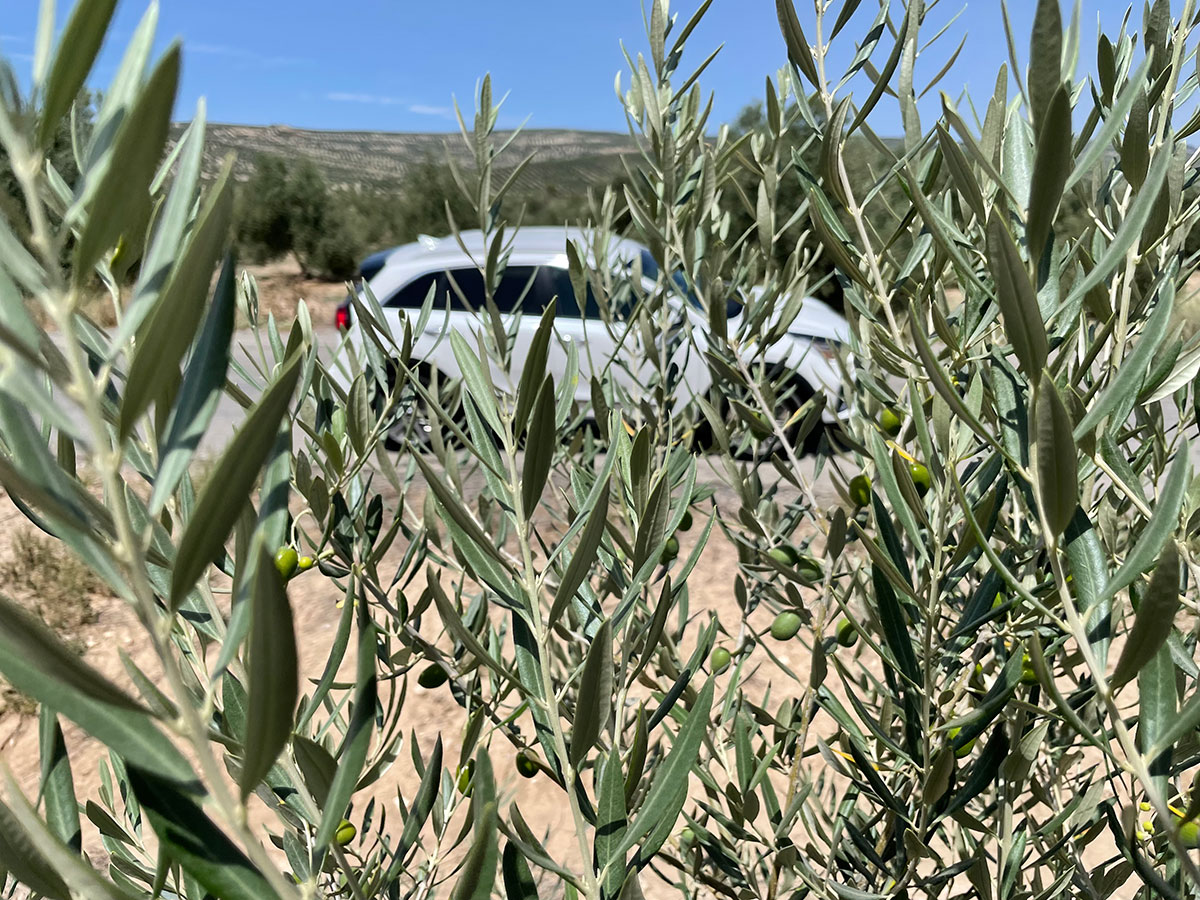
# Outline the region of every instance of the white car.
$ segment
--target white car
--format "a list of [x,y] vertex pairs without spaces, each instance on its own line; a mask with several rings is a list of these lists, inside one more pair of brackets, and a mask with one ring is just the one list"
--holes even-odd
[[[627,341],[620,320],[621,308],[654,291],[660,270],[648,249],[632,241],[613,238],[598,250],[596,234],[581,229],[558,227],[525,227],[513,236],[505,270],[493,298],[502,314],[520,314],[512,349],[512,376],[493,365],[491,374],[497,386],[514,389],[544,309],[556,297],[555,337],[549,349],[547,369],[559,384],[567,371],[568,347],[574,342],[580,366],[575,398],[585,409],[591,405],[590,377],[605,366],[616,381],[634,390],[641,381],[636,372],[647,363],[631,350],[639,335]],[[403,334],[405,317],[417,317],[432,287],[435,293],[434,310],[420,333],[414,334],[413,357],[422,361],[423,375],[451,379],[461,376],[447,333],[457,330],[474,345],[473,334],[484,324],[477,311],[484,308],[484,282],[479,267],[488,256],[481,231],[443,238],[421,237],[418,241],[376,254],[363,262],[362,276],[383,308],[385,323],[398,343]],[[822,417],[827,424],[847,416],[838,348],[850,338],[848,322],[824,302],[808,298],[782,338],[765,348],[760,359],[771,369],[791,372],[793,410],[819,390],[828,395]],[[680,342],[672,361],[680,368],[683,400],[702,396],[721,409],[723,397],[705,357],[709,329],[707,315],[678,272],[667,302],[687,319],[692,339]],[[586,257],[585,266],[614,273],[612,283],[625,290],[605,322],[590,286],[582,313],[571,286],[566,244],[570,239]],[[348,299],[337,309],[336,324],[359,351],[363,340]],[[729,334],[736,332],[743,305],[729,302]],[[594,264],[600,255],[608,256],[605,267]],[[640,286],[631,284],[640,275]]]

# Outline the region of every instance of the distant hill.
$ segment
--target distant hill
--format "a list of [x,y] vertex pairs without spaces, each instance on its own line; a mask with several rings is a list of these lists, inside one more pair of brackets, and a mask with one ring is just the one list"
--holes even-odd
[[[245,180],[252,176],[255,157],[263,152],[291,159],[310,158],[332,185],[391,185],[426,158],[441,163],[449,152],[457,161],[469,166],[472,159],[459,133],[403,133],[306,130],[284,126],[253,126],[210,123],[207,127],[205,169],[214,175],[222,157],[231,152],[237,155],[235,178]],[[520,131],[500,159],[500,171],[510,170],[531,151],[537,155],[518,181],[519,188],[534,189],[547,185],[577,184],[592,185],[606,183],[622,173],[621,155],[637,152],[634,142],[629,134],[550,129]],[[497,131],[496,138],[500,146],[513,133]],[[177,138],[185,126],[178,125],[173,136]]]

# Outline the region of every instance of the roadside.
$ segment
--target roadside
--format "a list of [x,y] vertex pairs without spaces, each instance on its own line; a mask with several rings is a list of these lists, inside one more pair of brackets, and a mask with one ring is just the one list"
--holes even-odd
[[[315,324],[332,323],[335,307],[347,295],[344,283],[326,281],[305,276],[294,256],[290,254],[280,260],[260,265],[238,265],[239,274],[244,270],[255,278],[259,294],[259,320],[264,324],[271,315],[282,327],[294,320],[299,301],[303,299],[308,305]],[[84,302],[84,310],[99,326],[110,327],[116,323],[110,298],[107,293],[99,291]],[[35,310],[35,315],[42,327],[49,328],[51,324]]]

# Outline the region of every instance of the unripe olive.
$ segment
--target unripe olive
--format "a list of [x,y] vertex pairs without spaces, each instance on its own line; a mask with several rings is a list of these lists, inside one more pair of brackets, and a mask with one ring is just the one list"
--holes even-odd
[[338,845],[344,846],[354,839],[357,833],[354,825],[346,819],[342,819],[335,833],[335,840]]
[[1200,823],[1193,820],[1181,824],[1179,828],[1179,836],[1184,845],[1189,848],[1195,848],[1200,847]]
[[787,548],[780,546],[771,548],[767,551],[766,555],[775,562],[781,565],[790,567],[794,564],[793,553]]
[[795,567],[804,559],[800,553],[790,544],[782,543],[770,549],[767,554],[770,558],[784,566]]
[[894,437],[898,436],[902,428],[902,420],[899,414],[893,408],[885,408],[881,413],[879,417],[879,425],[882,431],[890,437]]
[[298,560],[298,567],[300,571],[305,571],[313,567],[314,563],[314,559],[309,556],[301,556]]
[[838,623],[836,634],[837,644],[848,648],[853,646],[858,641],[858,632],[849,620],[843,619]]
[[[961,746],[955,749],[955,756],[960,759],[964,758],[969,755],[977,740],[973,738]],[[947,732],[952,744],[961,732],[961,727],[954,727]]]
[[798,555],[796,563],[796,569],[801,581],[811,584],[821,581],[824,575],[822,567],[818,561],[810,557]]
[[778,614],[771,626],[770,633],[773,639],[780,641],[786,641],[795,637],[802,624],[802,619],[797,613],[788,611]]
[[274,559],[275,566],[280,574],[285,580],[291,578],[296,571],[299,563],[299,558],[296,550],[289,546],[283,546],[278,549]]
[[1034,685],[1038,683],[1038,678],[1035,670],[1027,653],[1022,656],[1022,671],[1020,680],[1022,684],[1029,685]]
[[466,764],[460,768],[457,780],[457,785],[458,789],[464,796],[469,797],[473,789],[473,774],[475,765],[473,760],[469,760]]
[[680,549],[680,545],[678,539],[673,535],[667,539],[661,554],[660,561],[663,565],[667,565],[678,556]]
[[871,501],[871,479],[865,474],[860,473],[852,478],[848,487],[848,495],[852,502],[858,507],[864,507],[869,505]]
[[919,495],[923,497],[930,489],[931,485],[931,480],[929,471],[927,467],[920,463],[912,463],[909,467],[910,474]]
[[726,648],[718,646],[714,648],[710,655],[709,661],[711,670],[714,674],[718,674],[728,667],[732,659],[731,654]]
[[689,530],[693,524],[693,516],[692,511],[688,510],[684,512],[679,524],[679,529],[685,531]]
[[531,754],[524,750],[519,750],[515,759],[515,766],[517,771],[522,777],[529,778],[535,777],[539,773],[540,768]]
[[436,663],[428,666],[418,675],[418,683],[421,687],[429,689],[437,688],[448,680],[448,676],[443,667]]
[[695,844],[696,836],[691,828],[686,826],[680,831],[679,838],[680,848],[689,849]]

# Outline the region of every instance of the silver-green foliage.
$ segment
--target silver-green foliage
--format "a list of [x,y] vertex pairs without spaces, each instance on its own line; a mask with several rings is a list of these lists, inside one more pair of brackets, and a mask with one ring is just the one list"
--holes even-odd
[[[124,656],[122,685],[103,678],[18,605],[0,597],[0,675],[41,703],[42,778],[37,788],[8,781],[0,811],[0,870],[6,895],[221,897],[634,897],[665,879],[687,897],[1110,896],[1133,877],[1149,896],[1190,896],[1200,881],[1187,849],[1200,716],[1191,549],[1199,504],[1185,434],[1194,424],[1200,347],[1172,336],[1173,308],[1197,262],[1183,250],[1198,209],[1181,190],[1197,164],[1184,143],[1200,120],[1175,121],[1196,85],[1192,0],[1177,20],[1156,0],[1140,29],[1098,38],[1098,84],[1079,79],[1080,25],[1063,28],[1057,0],[1038,0],[1028,70],[1011,99],[1003,77],[979,122],[944,95],[942,117],[927,129],[917,115],[918,82],[926,5],[776,0],[790,64],[766,84],[765,128],[738,136],[711,124],[698,69],[679,70],[685,44],[709,3],[682,19],[657,0],[647,15],[648,55],[633,56],[617,92],[641,148],[622,194],[607,191],[582,212],[595,246],[566,245],[574,294],[591,290],[624,352],[604,366],[557,342],[549,307],[520,372],[512,364],[517,331],[492,301],[521,218],[508,196],[523,163],[496,179],[498,107],[484,78],[464,138],[475,165],[453,175],[487,248],[477,263],[489,293],[474,338],[448,337],[464,377],[447,383],[412,356],[412,335],[437,323],[437,297],[396,335],[369,289],[353,300],[363,347],[319,355],[305,306],[285,336],[272,318],[236,350],[236,314],[258,322],[256,288],[226,253],[232,204],[228,164],[213,183],[202,183],[203,104],[182,141],[166,147],[180,50],[151,61],[157,7],[136,30],[91,131],[75,142],[79,179],[68,185],[45,157],[108,29],[113,3],[81,1],[54,47],[53,2],[44,6],[30,97],[1,69],[0,138],[24,196],[23,214],[0,220],[0,482],[24,514],[83,560],[137,615],[157,673]],[[786,368],[764,362],[795,316],[816,263],[836,268],[853,334],[843,353],[851,418],[838,428],[819,427],[822,399],[799,396]],[[342,602],[337,629],[316,682],[300,680],[287,580],[324,578]],[[670,277],[651,289],[595,263],[618,231],[647,245],[663,273],[681,272],[709,318],[705,331],[672,313]],[[566,808],[567,849],[531,828],[492,764],[510,755]],[[688,586],[708,542],[735,548],[737,622],[692,609]],[[463,708],[466,729],[421,743],[404,701],[420,686]],[[198,488],[195,455],[223,392],[247,409],[242,425]],[[97,797],[77,797],[62,717],[107,746]],[[704,398],[687,395],[678,362],[699,353],[720,388]],[[885,142],[869,131],[870,111],[898,98],[905,137]],[[101,331],[80,306],[97,279],[109,293],[118,325]],[[774,652],[765,621],[787,611],[774,633],[804,646],[808,671],[794,671]],[[867,140],[885,163],[851,179],[847,148]],[[416,790],[383,804],[375,790],[394,773]],[[856,46],[851,73],[830,72],[829,47]],[[110,854],[104,872],[80,854],[85,835]],[[845,489],[847,504],[827,509],[817,480]],[[316,558],[315,571],[293,572],[284,545]],[[779,203],[782,183],[803,186],[798,209]],[[590,380],[590,408],[574,403],[575,379]],[[548,375],[548,354],[562,351],[568,377]],[[861,98],[846,91],[855,71],[874,85]],[[694,519],[690,552],[679,558],[677,536]],[[743,316],[726,318],[728,296],[748,298]],[[877,420],[883,409],[898,412],[898,434]],[[815,467],[800,451],[820,442]]]

